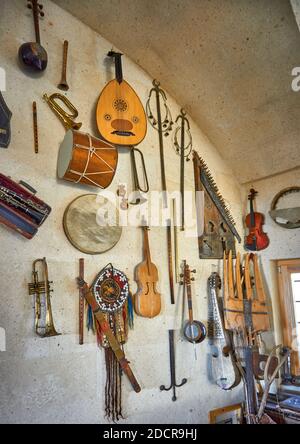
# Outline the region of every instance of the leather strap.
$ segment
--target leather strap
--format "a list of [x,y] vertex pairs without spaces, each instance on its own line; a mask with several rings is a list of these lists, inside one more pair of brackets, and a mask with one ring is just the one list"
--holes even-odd
[[86,285],[84,289],[83,293],[87,301],[91,307],[94,314],[96,318],[100,324],[102,330],[105,334],[112,349],[122,369],[127,376],[135,392],[140,392],[141,388],[134,375],[131,369],[123,351],[120,346],[103,313],[100,309],[91,290]]

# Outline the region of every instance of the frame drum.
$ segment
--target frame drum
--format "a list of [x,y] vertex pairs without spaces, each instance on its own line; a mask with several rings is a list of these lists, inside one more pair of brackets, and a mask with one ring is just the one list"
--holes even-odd
[[80,251],[87,254],[99,254],[107,251],[116,245],[120,238],[122,231],[122,227],[118,225],[118,210],[116,206],[106,198],[100,195],[94,194],[86,194],[78,197],[69,204],[64,213],[63,220],[63,225],[66,236],[74,247]]
[[109,186],[113,179],[117,167],[118,157],[118,151],[114,146],[100,139],[94,137],[87,133],[73,130],[68,130],[60,147],[58,156],[57,171],[58,178],[78,183],[99,187],[103,189]]

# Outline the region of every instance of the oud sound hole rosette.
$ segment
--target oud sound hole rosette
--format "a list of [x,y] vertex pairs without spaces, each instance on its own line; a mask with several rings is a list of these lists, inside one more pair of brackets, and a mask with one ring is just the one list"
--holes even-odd
[[113,106],[116,111],[123,112],[127,111],[128,107],[128,106],[127,102],[123,99],[117,99],[113,101]]

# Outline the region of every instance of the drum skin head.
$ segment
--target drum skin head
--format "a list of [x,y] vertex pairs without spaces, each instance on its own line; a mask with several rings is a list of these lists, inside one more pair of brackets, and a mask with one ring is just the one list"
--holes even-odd
[[67,170],[70,163],[71,157],[72,159],[73,141],[73,134],[72,130],[68,130],[66,134],[62,143],[59,150],[57,166],[57,172],[58,178],[62,179],[64,176]]
[[101,139],[94,137],[88,133],[74,130],[69,130],[66,134],[60,146],[57,162],[57,175],[59,179],[63,179],[72,182],[104,189],[110,185],[114,177],[116,171],[118,160],[118,152],[115,146]]
[[80,251],[87,254],[100,254],[109,250],[115,246],[121,237],[122,227],[118,225],[118,210],[112,202],[100,195],[94,194],[86,194],[78,197],[69,204],[65,211],[63,219],[63,225],[66,236],[73,246]]

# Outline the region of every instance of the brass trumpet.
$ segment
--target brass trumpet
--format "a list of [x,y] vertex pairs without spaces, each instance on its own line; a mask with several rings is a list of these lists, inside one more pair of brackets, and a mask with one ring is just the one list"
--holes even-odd
[[[78,116],[78,112],[74,105],[69,101],[67,97],[59,93],[55,93],[49,96],[46,94],[43,95],[43,99],[47,102],[50,107],[60,119],[67,130],[71,129],[75,130],[79,130],[83,124],[74,121]],[[57,99],[64,103],[64,105],[68,108],[70,112],[68,113],[59,105],[55,99]]]
[[[51,297],[50,293],[53,291],[50,287],[51,281],[48,280],[48,269],[47,265],[46,258],[38,259],[33,262],[33,269],[32,273],[33,277],[33,282],[28,284],[29,295],[35,295],[35,331],[38,336],[43,337],[47,337],[59,335],[61,334],[56,331],[54,325],[51,304]],[[40,281],[39,278],[37,268],[37,263],[41,264],[43,276],[43,280]]]

